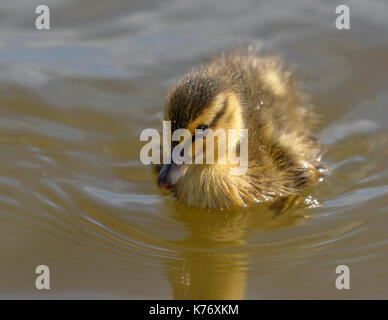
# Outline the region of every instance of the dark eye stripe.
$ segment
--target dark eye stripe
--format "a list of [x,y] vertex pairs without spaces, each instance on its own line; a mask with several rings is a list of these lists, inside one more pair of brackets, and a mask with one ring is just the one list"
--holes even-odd
[[198,130],[206,130],[208,127],[208,125],[200,125],[195,129]]
[[225,100],[222,107],[217,113],[211,122],[210,121],[209,127],[210,127],[214,126],[221,117],[225,114],[227,105],[227,101]]

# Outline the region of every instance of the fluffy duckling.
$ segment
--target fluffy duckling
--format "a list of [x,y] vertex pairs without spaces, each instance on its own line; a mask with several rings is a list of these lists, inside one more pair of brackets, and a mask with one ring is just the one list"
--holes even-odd
[[[161,188],[168,189],[181,201],[195,207],[210,209],[229,208],[235,206],[243,206],[255,202],[268,201],[300,193],[306,186],[320,177],[321,157],[320,146],[310,133],[311,126],[316,119],[308,100],[291,74],[276,57],[262,55],[256,49],[250,48],[246,50],[241,49],[217,56],[212,61],[185,75],[171,90],[168,96],[165,113],[165,119],[171,121],[173,130],[184,128],[189,130],[194,137],[196,128],[216,130],[220,128],[225,130],[234,129],[238,132],[242,129],[248,129],[248,168],[244,175],[232,175],[230,169],[233,165],[229,163],[219,164],[166,164],[158,169],[158,183]],[[239,141],[236,139],[234,148],[239,149]]]

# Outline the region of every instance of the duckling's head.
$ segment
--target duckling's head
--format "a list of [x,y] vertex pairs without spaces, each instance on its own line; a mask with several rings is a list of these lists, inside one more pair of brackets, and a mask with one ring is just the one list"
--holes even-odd
[[[221,129],[226,135],[225,143],[233,148],[237,148],[239,139],[240,130],[244,127],[243,118],[243,105],[236,90],[233,87],[228,80],[221,77],[213,77],[204,75],[200,73],[190,74],[181,80],[173,87],[168,96],[166,108],[166,120],[170,121],[172,133],[178,129],[187,129],[190,133],[191,137],[190,141],[192,150],[191,164],[184,163],[178,164],[171,160],[171,164],[165,164],[159,172],[158,183],[160,187],[167,190],[175,186],[184,175],[189,166],[202,165],[195,163],[195,157],[201,157],[206,165],[209,166],[206,156],[207,144],[213,143],[214,156],[215,164],[220,159],[227,159],[227,148],[218,148],[217,132]],[[203,140],[202,148],[195,149],[195,145],[194,141],[199,138]],[[210,132],[214,133],[215,138],[211,140],[205,137]],[[230,129],[234,129],[235,135],[231,136],[228,133]],[[180,142],[171,142],[172,148]]]

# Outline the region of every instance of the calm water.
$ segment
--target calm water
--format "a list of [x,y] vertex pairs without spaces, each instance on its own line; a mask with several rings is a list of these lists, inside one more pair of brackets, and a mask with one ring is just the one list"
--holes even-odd
[[[386,1],[350,1],[351,30],[339,31],[334,28],[336,2],[316,1],[241,1],[227,4],[223,1],[158,1],[120,0],[48,1],[51,11],[51,31],[38,31],[34,29],[35,8],[39,1],[21,0],[2,0],[0,8],[0,298],[242,298],[251,299],[292,298],[388,298],[388,213],[387,209],[388,177],[387,165],[388,121],[388,5]],[[325,162],[331,169],[331,175],[305,194],[307,208],[297,207],[276,218],[267,208],[256,206],[239,210],[210,213],[188,208],[158,190],[152,170],[139,161],[140,142],[139,135],[143,128],[158,127],[166,90],[179,76],[221,50],[251,42],[261,43],[265,51],[280,53],[288,63],[295,65],[297,74],[305,83],[321,116],[321,122],[315,133],[326,147]],[[335,288],[335,267],[340,264],[349,265],[351,274],[351,290],[341,292]],[[51,289],[44,292],[35,289],[35,267],[41,264],[49,265],[51,272]]]

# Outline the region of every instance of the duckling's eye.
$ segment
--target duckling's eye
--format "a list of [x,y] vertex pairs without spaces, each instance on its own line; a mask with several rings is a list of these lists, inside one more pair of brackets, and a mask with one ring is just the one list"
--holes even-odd
[[203,130],[204,131],[210,127],[207,125],[200,125],[195,129],[198,130]]
[[[196,138],[197,137],[203,136],[207,133],[204,131],[210,127],[207,125],[200,125],[194,130],[196,131],[194,135],[193,134],[192,140],[193,142]],[[196,130],[202,130],[199,132]]]

